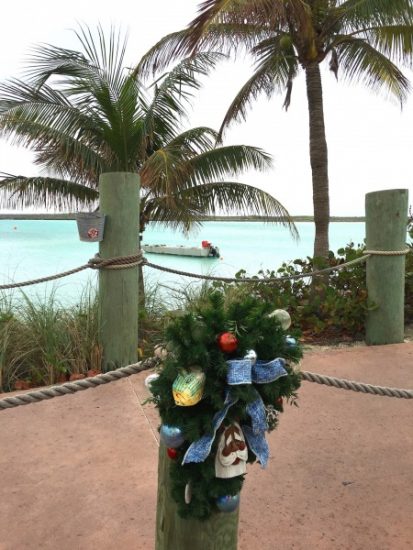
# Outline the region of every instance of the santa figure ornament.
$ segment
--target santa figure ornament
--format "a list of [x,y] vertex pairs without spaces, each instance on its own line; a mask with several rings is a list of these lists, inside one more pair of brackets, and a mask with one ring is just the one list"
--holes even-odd
[[246,462],[248,458],[248,451],[244,436],[238,423],[235,422],[225,428],[220,437],[215,459],[215,474],[217,478],[232,478],[246,473]]

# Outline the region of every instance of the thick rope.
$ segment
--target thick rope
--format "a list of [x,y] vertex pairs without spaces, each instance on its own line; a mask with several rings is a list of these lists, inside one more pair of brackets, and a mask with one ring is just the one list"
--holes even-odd
[[88,264],[57,274],[36,279],[28,280],[23,282],[0,285],[0,290],[12,289],[46,282],[59,279],[79,272],[89,268],[92,269],[126,269],[132,268],[142,264],[155,269],[182,276],[214,281],[242,283],[281,283],[285,281],[305,278],[314,277],[347,268],[366,261],[371,255],[390,256],[396,256],[405,255],[412,251],[408,248],[400,251],[390,251],[368,250],[363,251],[363,257],[335,266],[311,272],[279,277],[261,279],[257,277],[245,278],[236,278],[205,275],[173,269],[149,262],[143,258],[141,251],[134,255],[116,257],[107,259],[102,259],[97,255],[93,258],[89,260]]
[[[157,366],[160,361],[156,358],[148,358],[147,360],[93,377],[46,388],[41,390],[6,398],[0,400],[0,411],[7,409],[38,402],[96,387],[110,382],[115,381]],[[302,378],[306,381],[313,382],[338,388],[376,395],[409,399],[413,399],[413,391],[411,390],[383,387],[353,381],[331,377],[305,371],[301,371]]]
[[407,255],[412,250],[409,248],[405,248],[407,249],[397,251],[393,251],[373,250],[367,250],[363,251],[363,254],[367,255],[388,256],[398,256]]
[[413,390],[409,390],[377,386],[349,380],[335,378],[306,371],[301,371],[302,378],[307,381],[334,387],[341,389],[351,390],[356,392],[369,393],[375,395],[408,399],[413,399]]
[[0,411],[11,408],[38,402],[73,393],[95,387],[115,381],[154,367],[160,362],[157,358],[148,358],[147,360],[92,377],[70,382],[36,391],[5,398],[0,401]]
[[143,265],[156,269],[170,273],[185,276],[207,280],[227,282],[244,283],[282,283],[285,281],[316,276],[343,269],[366,261],[369,255],[364,256],[339,265],[307,273],[302,273],[289,276],[285,276],[279,277],[262,279],[257,277],[251,278],[235,278],[214,276],[204,275],[182,271],[162,266],[145,261],[144,261]]
[[97,254],[94,258],[90,259],[88,263],[76,268],[57,274],[36,279],[24,281],[24,282],[0,285],[0,290],[12,289],[46,282],[58,279],[77,273],[86,269],[127,269],[138,266],[139,264],[143,263],[142,253],[140,251],[138,254],[127,256],[123,256],[106,259],[102,259]]
[[90,268],[89,263],[74,269],[57,274],[37,279],[30,280],[18,283],[14,283],[10,284],[0,285],[0,290],[12,289],[41,283],[65,277],[79,272],[86,269]]
[[102,259],[99,255],[94,255],[96,256],[88,261],[88,266],[93,269],[126,269],[138,266],[138,265],[143,263],[143,258],[142,253],[140,250],[137,254],[133,255],[123,256],[106,259]]
[[203,275],[195,273],[181,271],[169,268],[148,262],[142,256],[142,252],[133,255],[116,257],[107,259],[102,259],[97,255],[86,264],[74,269],[57,274],[23,282],[0,285],[0,290],[12,289],[37,284],[54,280],[74,274],[86,269],[127,269],[135,267],[141,264],[159,270],[183,276],[213,281],[232,282],[241,283],[248,282],[255,283],[259,282],[264,283],[281,283],[285,281],[316,276],[343,269],[366,261],[369,255],[335,266],[316,271],[288,276],[261,279],[256,277],[254,278],[235,278]]

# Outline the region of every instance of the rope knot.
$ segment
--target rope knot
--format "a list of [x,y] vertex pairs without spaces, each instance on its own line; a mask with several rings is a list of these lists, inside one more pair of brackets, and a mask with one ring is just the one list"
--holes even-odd
[[136,254],[132,255],[115,257],[106,259],[101,258],[98,253],[92,258],[88,262],[88,266],[92,269],[126,269],[138,266],[145,263],[140,249]]

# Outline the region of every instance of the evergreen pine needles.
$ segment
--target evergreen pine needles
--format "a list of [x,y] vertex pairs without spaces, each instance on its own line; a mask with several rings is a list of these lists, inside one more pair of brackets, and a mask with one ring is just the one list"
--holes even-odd
[[[277,319],[268,315],[274,308],[271,303],[266,302],[256,295],[233,289],[227,293],[216,289],[193,305],[185,312],[172,319],[165,331],[166,346],[169,352],[159,378],[150,383],[153,401],[158,408],[163,424],[180,427],[185,436],[185,443],[178,450],[178,458],[170,462],[171,493],[178,506],[180,517],[204,520],[217,510],[215,504],[217,497],[225,495],[236,495],[242,488],[244,476],[225,479],[215,477],[215,451],[217,446],[218,434],[214,441],[210,455],[204,462],[181,465],[183,457],[190,444],[211,431],[213,416],[224,407],[225,397],[229,387],[227,383],[227,359],[243,358],[249,349],[255,350],[259,359],[270,361],[277,357],[286,359],[286,370],[288,374],[269,384],[243,384],[230,387],[231,397],[238,400],[229,410],[224,422],[225,426],[235,421],[241,424],[252,424],[246,410],[247,404],[256,400],[258,391],[265,405],[282,412],[283,407],[280,397],[295,404],[296,392],[300,385],[300,376],[291,365],[298,362],[302,355],[300,346],[288,346],[285,339],[286,335]],[[202,401],[193,406],[185,407],[176,405],[173,398],[172,385],[179,373],[195,366],[206,374],[206,379]],[[218,346],[217,337],[224,332],[233,332],[238,340],[237,350],[232,354],[223,353]],[[189,482],[191,486],[192,498],[189,504],[185,503],[185,488]],[[276,428],[277,418],[273,414],[268,430]],[[248,462],[254,462],[257,457],[249,450]]]

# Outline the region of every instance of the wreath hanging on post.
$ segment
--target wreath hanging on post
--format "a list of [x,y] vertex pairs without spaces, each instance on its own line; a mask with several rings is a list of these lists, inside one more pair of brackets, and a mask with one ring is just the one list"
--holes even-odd
[[236,510],[248,463],[259,462],[264,469],[270,455],[265,433],[276,428],[279,413],[283,411],[284,401],[295,403],[297,390],[300,385],[300,374],[292,367],[302,356],[301,350],[294,336],[286,332],[291,322],[288,313],[283,310],[272,311],[271,305],[252,295],[240,293],[225,297],[221,291],[213,291],[210,295],[188,311],[172,320],[165,331],[167,353],[159,376],[149,378],[148,385],[161,418],[160,436],[170,459],[171,492],[181,517],[205,520],[214,512],[231,512]]

